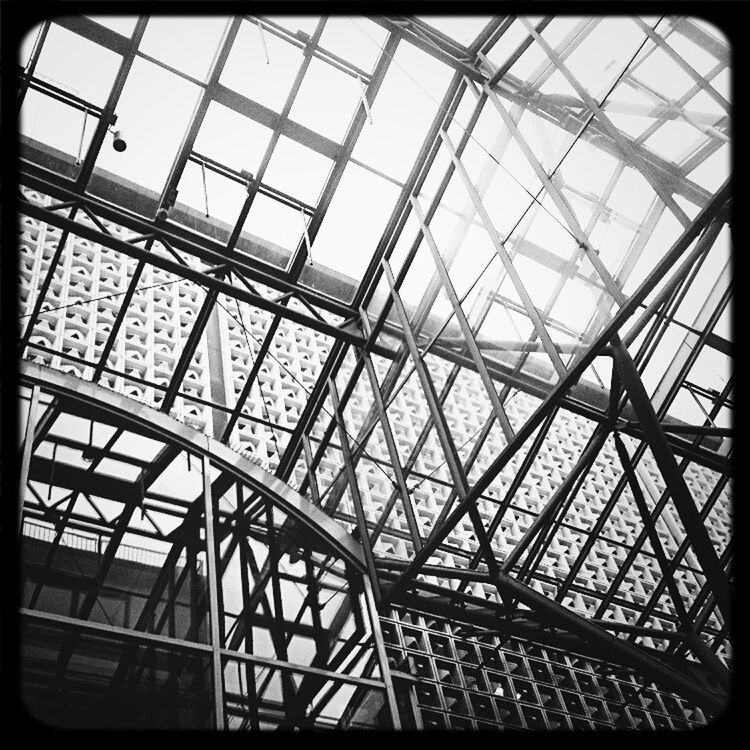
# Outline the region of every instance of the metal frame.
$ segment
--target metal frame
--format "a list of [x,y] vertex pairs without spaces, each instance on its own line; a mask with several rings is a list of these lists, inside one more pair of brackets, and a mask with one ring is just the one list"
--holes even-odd
[[[690,325],[674,318],[724,227],[729,226],[730,183],[712,193],[687,177],[692,170],[728,141],[730,107],[711,82],[729,64],[726,49],[689,19],[670,19],[656,30],[635,19],[644,34],[643,54],[614,83],[643,91],[653,102],[654,124],[638,138],[627,137],[606,115],[619,110],[594,99],[565,63],[597,25],[596,19],[581,22],[553,47],[544,32],[555,19],[547,16],[535,27],[525,18],[496,18],[466,47],[414,17],[372,18],[388,32],[371,74],[319,46],[327,19],[320,19],[312,36],[299,36],[263,16],[230,20],[202,89],[201,98],[157,200],[113,183],[91,194],[95,166],[148,22],[142,16],[129,40],[84,18],[55,19],[56,23],[123,56],[109,96],[101,111],[34,76],[49,23],[19,79],[19,110],[29,87],[96,114],[100,122],[79,171],[72,178],[65,160],[25,143],[20,167],[21,215],[62,231],[21,335],[19,355],[26,359],[45,348],[32,341],[55,277],[77,237],[137,261],[96,362],[59,350],[64,361],[91,368],[93,384],[108,376],[140,379],[108,364],[146,269],[160,269],[206,293],[166,384],[139,379],[160,396],[160,415],[112,393],[106,408],[119,421],[130,411],[181,448],[203,456],[211,662],[215,685],[222,686],[227,657],[220,618],[221,578],[235,550],[242,560],[247,594],[230,643],[248,678],[263,660],[251,653],[252,617],[274,622],[275,642],[283,655],[291,633],[285,631],[280,573],[255,564],[248,544],[233,539],[232,526],[252,528],[264,514],[276,556],[311,522],[366,580],[363,593],[369,614],[425,594],[425,575],[456,583],[448,599],[467,602],[469,584],[481,582],[491,603],[509,619],[523,602],[537,622],[590,642],[715,712],[726,698],[675,669],[675,661],[691,650],[727,690],[726,669],[715,651],[730,639],[729,606],[731,548],[718,552],[704,525],[731,474],[727,429],[712,424],[718,413],[734,404],[729,383],[722,394],[705,393],[688,378],[702,350],[730,351],[730,345],[712,331],[733,294],[727,269]],[[407,42],[449,67],[453,75],[360,282],[337,285],[315,259],[314,242],[348,164],[367,166],[351,157],[398,48]],[[303,51],[303,60],[279,114],[221,85],[220,77],[240,27],[247,21]],[[290,324],[326,337],[330,345],[292,427],[247,415],[251,392],[272,359]],[[495,536],[562,414],[578,414],[596,425],[591,439],[512,549],[500,552]],[[553,597],[539,593],[540,563],[612,430],[624,471]],[[211,390],[209,399],[191,396],[187,374],[205,338],[226,357],[220,337],[220,295],[268,316],[255,355],[240,315],[252,364],[237,394]],[[548,173],[518,122],[528,110],[574,137],[561,162],[579,138],[617,158],[619,165],[601,196],[580,196],[553,170]],[[363,82],[363,98],[340,145],[292,120],[289,115],[313,57]],[[581,593],[578,574],[626,488],[633,494],[644,525],[590,618],[570,612],[568,596]],[[257,174],[249,178],[194,152],[194,144],[211,101],[218,102],[273,129]],[[191,158],[235,182],[246,178],[247,196],[225,243],[207,239],[214,220],[195,217],[174,201],[183,170]],[[639,171],[654,190],[655,198],[642,223],[616,219],[635,231],[616,268],[604,261],[589,239],[625,167]],[[262,182],[281,134],[334,161],[316,206],[306,205]],[[485,202],[486,190],[509,144],[515,141],[541,187],[507,237],[498,230]],[[243,235],[245,220],[258,193],[302,209],[310,224],[282,269],[262,260],[272,249]],[[40,386],[68,402],[73,388],[68,379],[23,361],[22,378],[35,385],[21,458],[21,488],[57,463],[31,457],[59,413],[60,403],[36,415]],[[603,617],[647,539],[663,576],[635,623],[614,627]],[[464,372],[478,375],[489,416],[464,460],[443,409]],[[482,272],[474,281],[488,288],[468,311],[453,279],[463,240],[473,226],[486,232],[497,256],[494,277]],[[655,49],[664,50],[696,83],[678,101],[668,100],[637,79],[637,67]],[[697,150],[678,165],[651,151],[643,142],[665,122],[680,116],[706,137]],[[250,423],[281,430],[286,438],[269,473],[225,447]],[[413,373],[428,417],[404,460],[398,430],[388,412]],[[553,309],[567,280],[574,278],[597,293],[596,312],[580,334],[553,318]],[[683,226],[683,232],[630,295],[623,291],[665,209]],[[547,195],[577,247],[565,259],[525,238]],[[230,521],[214,504],[223,485],[210,486],[209,465],[251,477],[252,494]],[[477,179],[469,174],[466,154],[482,112],[491,107],[505,124]],[[469,197],[462,225],[443,248],[434,231],[434,218],[448,187],[459,183]],[[214,436],[199,448],[191,429],[168,418],[179,398],[220,414]],[[667,333],[679,325],[686,333],[679,353],[651,396],[642,382],[650,360]],[[516,267],[523,255],[560,274],[544,307],[532,299]],[[367,463],[383,471],[391,486],[378,519],[368,519],[359,485]],[[678,424],[666,412],[682,390],[713,400],[705,424]],[[656,524],[671,497],[686,534],[671,562],[657,541]],[[287,665],[279,667],[292,723],[305,721],[298,708],[326,670],[316,664],[296,690]],[[408,560],[390,561],[378,550],[399,501],[407,525]],[[719,59],[716,67],[703,77],[669,45],[668,36],[679,31]],[[691,461],[719,474],[712,500],[698,510],[682,475]],[[521,316],[533,331],[512,341],[488,338],[482,325],[492,311]],[[457,551],[448,541],[467,514],[476,539],[463,568],[434,564],[439,555]],[[445,488],[448,497],[430,528],[424,525],[412,480]],[[434,265],[418,305],[405,303],[402,291],[422,247]],[[647,622],[667,587],[683,637],[667,635]],[[417,468],[417,461],[433,428],[449,470],[449,479]],[[656,507],[650,513],[636,476],[644,483],[643,457],[649,447],[668,487],[663,493],[646,488]],[[699,91],[707,92],[727,113],[708,128],[685,105]],[[693,603],[682,601],[673,577],[682,564],[698,570],[706,582]],[[133,494],[103,554],[103,577],[112,563],[141,495]],[[514,24],[525,29],[524,40],[498,68],[486,56]],[[377,627],[373,635],[389,710],[398,726],[395,692]],[[41,511],[62,529],[97,525],[74,511],[75,498],[63,514],[50,506]],[[531,394],[539,405],[524,424],[512,424],[508,404],[517,393]],[[525,82],[514,75],[515,64],[533,44],[546,58]],[[447,132],[462,100],[474,101],[468,123],[456,146]],[[424,210],[419,193],[441,158],[448,157],[434,197]],[[343,414],[363,390],[372,400],[352,433]],[[554,72],[564,76],[577,96],[551,95],[539,90]],[[410,218],[418,230],[398,269],[390,263]],[[519,465],[501,500],[490,496],[498,476],[517,456]],[[584,227],[570,204],[572,194],[593,203],[593,214]],[[275,538],[268,499],[290,515]],[[498,427],[506,448],[486,462],[490,435]],[[452,365],[439,387],[430,371],[432,357]],[[225,727],[227,699],[215,690],[216,726]],[[371,456],[377,427],[383,429],[387,459]],[[608,391],[596,366],[605,356],[614,362]],[[430,312],[442,293],[452,311],[444,321]],[[68,635],[58,663],[60,676],[76,644]],[[178,581],[162,576],[153,591],[182,587],[188,572]],[[332,454],[343,464],[331,480],[321,469]],[[521,305],[496,291],[506,277],[516,291]],[[99,591],[92,587],[78,619],[87,620]],[[581,378],[591,366],[603,389],[597,394]],[[100,389],[81,381],[82,397],[101,402]],[[643,649],[648,633],[668,644],[655,653]],[[355,517],[345,518],[340,503],[348,486]],[[701,208],[692,221],[677,201],[678,196]],[[318,593],[307,598],[316,623],[320,621]],[[304,478],[297,493],[288,485],[301,466]],[[355,541],[330,516],[359,530]],[[49,196],[45,206],[27,196],[30,190]],[[129,231],[129,241],[108,230],[111,224]],[[73,486],[84,472],[57,476]],[[594,269],[588,276],[576,266],[585,257]],[[637,441],[629,455],[618,434]],[[354,639],[339,659],[354,658]],[[572,335],[573,343],[558,343],[558,333]],[[38,621],[44,615],[30,610],[23,617]],[[721,630],[708,623],[715,611]]]

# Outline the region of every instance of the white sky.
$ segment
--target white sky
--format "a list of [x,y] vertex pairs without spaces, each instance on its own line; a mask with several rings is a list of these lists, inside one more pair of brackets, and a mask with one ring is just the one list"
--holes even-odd
[[[349,162],[312,247],[314,261],[358,280],[362,277],[441,100],[452,76],[448,66],[404,41],[399,46],[353,152],[353,158],[385,176]],[[96,166],[161,193],[228,23],[227,18],[150,18],[139,52],[187,73],[199,82],[193,83],[138,55],[116,110],[129,147],[117,154],[106,142]],[[703,131],[725,114],[723,108],[663,51],[648,43],[631,67],[632,78],[621,81],[608,101],[608,117],[630,137],[640,137],[656,122],[647,112],[662,101],[674,102],[696,90],[685,107],[691,117],[668,120],[645,139],[645,146],[667,160],[680,162],[710,138]],[[515,225],[542,184],[515,139],[493,152],[506,126],[490,102],[486,104],[462,160],[475,186],[484,178],[484,203],[502,239]],[[301,51],[265,29],[268,64],[257,25],[244,20],[219,82],[277,113],[282,110],[302,59]],[[105,102],[119,66],[119,56],[53,24],[35,74],[101,107]],[[290,119],[340,144],[361,102],[359,81],[314,57],[289,114]],[[646,37],[632,18],[603,18],[564,61],[591,96],[601,99]],[[606,204],[612,213],[589,228],[590,239],[611,273],[618,273],[637,228],[655,201],[656,192],[643,176],[629,167],[623,171]],[[257,172],[272,133],[267,127],[212,102],[193,149],[237,171]],[[444,254],[468,216],[472,220],[451,274],[459,287],[469,288],[493,249],[459,177],[455,174],[431,227],[439,248]],[[304,145],[282,135],[262,182],[314,207],[334,162]],[[594,205],[582,196],[598,199],[617,170],[617,158],[580,139],[557,170],[558,179],[581,225],[585,228]],[[79,148],[83,114],[32,90],[22,108],[22,132],[76,157]],[[375,68],[387,30],[364,18],[335,17],[327,22],[320,45],[368,72]],[[293,252],[304,237],[301,213],[259,194],[243,229]],[[565,261],[576,247],[555,204],[545,196],[542,207],[511,236],[510,249],[519,235]],[[553,169],[575,136],[527,112],[517,125],[545,170]],[[551,316],[582,332],[594,311],[596,289],[579,279],[566,281]],[[700,74],[708,76],[721,96],[728,97],[728,73],[715,74],[718,61],[662,21],[657,28]],[[547,74],[542,92],[578,96],[559,71],[551,75],[545,51],[535,42],[511,68],[510,74],[531,80]],[[234,225],[245,196],[243,187],[209,171],[206,175],[210,216]],[[536,307],[544,309],[559,274],[520,256],[515,263]],[[650,242],[626,291],[654,265],[682,229],[667,211],[657,228],[660,244]],[[692,171],[689,178],[709,191],[716,190],[730,172],[728,143]],[[423,20],[467,46],[485,25],[488,18],[430,17]],[[180,181],[178,201],[205,212],[201,168],[189,162]],[[404,286],[404,300],[415,304],[434,268],[428,252],[421,250]],[[517,19],[488,55],[491,64],[500,65],[528,34]],[[541,34],[550,45],[559,45],[584,19],[557,17]],[[458,143],[477,100],[467,91],[449,132],[454,146]],[[420,200],[424,212],[450,158],[443,145]],[[270,19],[290,30],[314,33],[317,18],[278,17]],[[96,18],[119,33],[132,34],[135,18]],[[36,34],[30,33],[22,46],[21,64],[28,59]],[[83,144],[84,155],[96,121],[89,116]],[[698,209],[682,199],[681,206],[692,217]],[[518,298],[506,279],[500,292]],[[404,257],[406,241],[396,253]]]

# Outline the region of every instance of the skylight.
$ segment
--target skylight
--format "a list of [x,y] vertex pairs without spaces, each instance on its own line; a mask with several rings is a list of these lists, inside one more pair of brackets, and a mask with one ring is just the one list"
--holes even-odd
[[[491,32],[477,62],[489,79],[504,62],[506,70],[489,93],[480,79],[464,79],[454,116],[440,110],[455,71],[429,44],[470,47],[491,24],[488,17],[423,17],[415,34],[396,39],[393,22],[376,18],[334,17],[148,18],[115,108],[116,124],[128,141],[124,153],[103,146],[96,157],[95,174],[109,173],[152,191],[181,210],[168,218],[203,236],[236,242],[265,265],[301,274],[302,284],[320,287],[313,268],[328,268],[351,282],[336,293],[349,303],[382,241],[398,199],[436,117],[445,117],[418,198],[438,248],[459,257],[449,272],[460,289],[471,290],[467,306],[490,276],[487,266],[501,241],[517,259],[532,304],[579,333],[591,317],[587,298],[611,298],[614,276],[626,269],[625,288],[655,263],[642,239],[643,224],[665,196],[666,171],[685,169],[693,186],[656,218],[657,230],[684,224],[729,174],[726,95],[729,75],[719,59],[683,34],[681,25],[667,18],[515,18],[496,39]],[[68,174],[76,174],[89,148],[122,61],[122,37],[135,33],[135,18],[93,18],[120,39],[87,39],[71,20],[52,22],[34,69],[35,80],[24,100],[20,130],[27,139],[56,148],[74,163]],[[435,264],[422,247],[404,281],[404,300],[416,305]],[[396,239],[393,272],[398,273],[419,224],[408,210],[406,235]],[[499,260],[493,263],[501,294],[523,307]],[[21,62],[30,61],[37,33],[24,39]],[[433,210],[430,205],[449,167],[453,173]],[[605,109],[607,121],[588,109],[585,93]],[[630,164],[629,148],[658,171]],[[486,215],[478,213],[474,196],[481,198]],[[532,313],[520,308],[511,314],[522,318]],[[589,249],[581,255],[581,240],[588,237]],[[207,84],[215,64],[217,84]],[[629,265],[627,255],[638,246],[638,254]]]

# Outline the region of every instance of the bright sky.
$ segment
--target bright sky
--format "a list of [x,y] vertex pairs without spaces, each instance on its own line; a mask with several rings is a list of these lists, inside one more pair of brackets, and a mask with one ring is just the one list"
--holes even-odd
[[[590,96],[600,101],[632,59],[628,72],[607,100],[606,113],[614,125],[662,158],[680,165],[711,140],[710,129],[726,115],[720,98],[728,99],[728,74],[713,57],[661,19],[656,27],[671,47],[715,88],[707,92],[666,52],[647,42],[644,28],[631,18],[588,19],[565,17],[554,19],[541,33],[545,42],[556,48],[586,28],[589,32],[565,58],[565,64]],[[311,250],[315,262],[358,280],[364,273],[452,76],[450,67],[404,41],[398,47],[352,155],[318,233]],[[549,196],[527,213],[542,185],[520,142],[510,137],[503,116],[513,115],[512,103],[500,95],[501,114],[491,102],[486,103],[462,159],[496,229],[511,251],[521,250],[514,264],[536,307],[579,334],[584,332],[595,310],[602,283],[588,262],[578,264],[579,277],[562,282],[558,272],[527,256],[537,247],[554,261],[569,261],[577,247],[567,222]],[[226,18],[151,18],[117,108],[117,127],[125,132],[129,148],[120,154],[105,144],[95,166],[160,193],[190,122],[214,58],[229,24]],[[557,181],[576,218],[612,275],[619,273],[640,225],[658,200],[653,185],[630,166],[620,170],[618,158],[583,140],[577,140],[557,170]],[[303,58],[302,51],[269,30],[244,20],[231,50],[219,83],[276,113],[281,113]],[[35,75],[97,105],[103,107],[118,69],[120,56],[52,23]],[[339,145],[354,115],[362,106],[360,81],[325,61],[313,57],[288,118]],[[459,175],[455,173],[430,228],[444,257],[461,248],[450,275],[459,290],[468,290],[493,254],[493,246]],[[273,131],[264,125],[212,101],[193,149],[233,170],[257,174]],[[263,184],[315,208],[334,161],[295,139],[281,136],[263,176]],[[84,114],[32,90],[23,105],[21,132],[76,157],[79,153]],[[320,45],[369,74],[376,65],[388,31],[365,18],[335,17],[326,22]],[[205,194],[201,167],[189,162],[179,182],[178,201],[204,213],[207,199],[211,217],[234,225],[246,195],[243,186],[207,169]],[[293,253],[304,237],[301,211],[259,194],[251,209],[243,229]],[[529,111],[517,121],[520,133],[547,173],[556,167],[576,137]],[[534,42],[510,68],[510,75],[538,85],[543,93],[578,98],[578,91],[551,64],[542,46]],[[653,235],[624,289],[631,292],[681,232],[681,226],[667,209],[657,223]],[[729,175],[729,146],[726,142],[690,171],[690,180],[713,192]],[[463,45],[469,45],[489,18],[425,17],[424,21]],[[416,304],[435,268],[424,241],[402,290],[405,301]],[[516,19],[487,56],[489,66],[501,65],[529,33],[522,19]],[[443,144],[419,198],[424,213],[451,157]],[[456,147],[477,101],[474,91],[467,91],[448,131]],[[318,18],[269,18],[291,32],[314,33]],[[135,27],[135,18],[98,18],[94,20],[129,37]],[[391,260],[396,273],[417,228],[412,219]],[[659,124],[652,109],[674,102],[686,113]],[[596,202],[608,188],[607,209],[598,219],[591,219]],[[28,59],[37,33],[31,32],[22,45],[21,64]],[[84,155],[97,120],[89,115],[81,149]],[[499,293],[518,302],[519,295],[506,277]],[[679,198],[680,207],[692,218],[699,208]],[[432,310],[444,317],[450,309],[444,297]],[[700,282],[707,293],[721,265]],[[694,311],[684,308],[677,319],[691,325]],[[493,263],[474,290],[499,270]],[[552,337],[565,342],[571,337],[559,330]],[[184,72],[192,82],[159,64]],[[643,19],[652,28],[658,18]]]

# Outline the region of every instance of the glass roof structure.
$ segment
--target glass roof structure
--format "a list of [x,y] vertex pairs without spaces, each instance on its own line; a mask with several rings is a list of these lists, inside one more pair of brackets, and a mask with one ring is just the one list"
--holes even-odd
[[[80,15],[48,19],[22,37],[16,72],[19,140],[20,296],[19,354],[24,366],[50,366],[138,400],[249,457],[360,539],[364,566],[380,608],[416,597],[537,628],[566,631],[622,660],[716,711],[724,699],[733,654],[729,621],[734,380],[731,345],[731,84],[729,42],[718,28],[700,18],[676,16],[287,16],[185,17]],[[159,458],[159,445],[120,439],[97,471],[126,484]],[[89,435],[70,436],[59,416],[45,420],[28,459],[38,482],[56,444],[75,463]],[[145,491],[156,504],[170,483]],[[634,594],[646,569],[651,588]]]

